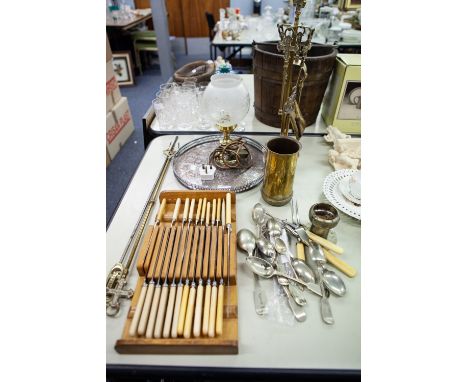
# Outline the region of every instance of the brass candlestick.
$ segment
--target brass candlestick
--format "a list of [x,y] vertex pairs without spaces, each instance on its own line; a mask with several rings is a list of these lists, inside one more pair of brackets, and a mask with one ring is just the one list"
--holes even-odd
[[[291,127],[297,139],[301,137],[305,128],[305,121],[299,107],[301,94],[305,78],[307,77],[307,67],[305,61],[306,54],[311,48],[314,29],[305,26],[299,25],[299,20],[302,10],[306,4],[306,0],[293,0],[293,4],[295,8],[295,16],[293,25],[289,24],[278,25],[280,40],[278,44],[278,50],[284,54],[283,77],[280,105],[278,113],[281,117],[281,135],[287,136]],[[296,82],[293,85],[293,72],[295,66],[299,71]]]

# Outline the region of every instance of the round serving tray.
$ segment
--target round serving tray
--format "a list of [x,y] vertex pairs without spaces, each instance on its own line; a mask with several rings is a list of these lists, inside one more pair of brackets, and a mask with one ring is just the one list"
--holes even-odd
[[216,169],[213,180],[201,180],[199,172],[200,167],[205,164],[209,164],[210,153],[218,147],[221,135],[211,135],[199,138],[189,142],[180,148],[175,155],[173,161],[173,169],[175,177],[181,184],[190,189],[207,190],[221,190],[235,192],[243,192],[253,188],[263,180],[264,170],[264,153],[266,149],[258,142],[250,138],[243,136],[242,138],[248,147],[252,157],[252,166],[247,169],[230,169],[226,170]]

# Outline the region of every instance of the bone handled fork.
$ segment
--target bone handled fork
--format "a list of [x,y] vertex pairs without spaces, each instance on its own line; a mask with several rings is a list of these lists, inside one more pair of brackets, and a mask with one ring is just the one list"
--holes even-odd
[[[297,201],[293,198],[291,200],[291,205],[292,223],[296,225],[301,225],[298,213],[298,205]],[[297,258],[303,261],[305,261],[304,245],[301,241],[297,241],[296,246],[296,250]]]

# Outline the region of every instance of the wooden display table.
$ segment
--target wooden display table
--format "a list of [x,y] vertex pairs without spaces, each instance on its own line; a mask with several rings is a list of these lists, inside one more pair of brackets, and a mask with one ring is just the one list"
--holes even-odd
[[[346,283],[347,293],[343,298],[329,297],[336,323],[332,327],[323,323],[320,314],[319,297],[306,293],[308,303],[305,307],[307,319],[304,323],[293,322],[291,326],[256,316],[252,295],[254,284],[253,274],[245,267],[245,254],[238,251],[238,293],[239,355],[130,355],[117,353],[114,348],[116,341],[121,337],[130,304],[128,300],[122,302],[121,314],[117,318],[106,317],[106,347],[108,375],[148,375],[156,373],[167,375],[210,375],[214,377],[230,374],[239,378],[251,375],[268,374],[271,381],[280,375],[315,376],[334,375],[338,377],[346,376],[356,380],[360,377],[361,357],[361,286],[360,269],[361,227],[360,222],[340,213],[341,220],[336,229],[339,244],[345,251],[341,258],[359,271],[356,277],[348,278],[340,273]],[[107,243],[106,270],[110,269],[119,259],[145,204],[164,159],[162,151],[167,148],[174,136],[160,136],[151,142],[108,228],[106,238]],[[293,193],[299,204],[299,214],[303,223],[308,222],[308,210],[312,204],[325,200],[322,191],[322,185],[325,178],[333,170],[326,158],[330,147],[321,137],[306,136],[301,139],[302,149],[298,162]],[[290,206],[276,207],[268,206],[262,199],[259,186],[251,190],[237,195],[237,229],[247,228],[255,232],[255,226],[251,218],[251,208],[259,201],[276,217],[291,219]],[[175,178],[171,167],[161,189],[166,190],[184,189]],[[128,287],[134,288],[138,277],[136,269],[131,270]],[[181,146],[198,136],[179,136]],[[254,136],[260,143],[265,144],[272,136]],[[273,288],[272,280],[260,280],[262,287]]]

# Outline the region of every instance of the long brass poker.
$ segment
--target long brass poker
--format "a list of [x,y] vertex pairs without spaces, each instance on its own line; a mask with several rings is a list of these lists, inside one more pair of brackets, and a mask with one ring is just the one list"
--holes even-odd
[[133,230],[125,249],[118,263],[114,265],[107,276],[106,285],[106,314],[109,316],[116,316],[120,310],[120,300],[122,297],[129,298],[133,297],[133,290],[125,288],[132,263],[137,250],[140,244],[140,241],[153,208],[172,158],[176,152],[175,148],[178,138],[177,135],[174,140],[170,144],[168,149],[163,152],[166,157],[165,161],[159,173],[150,195],[136,225]]

